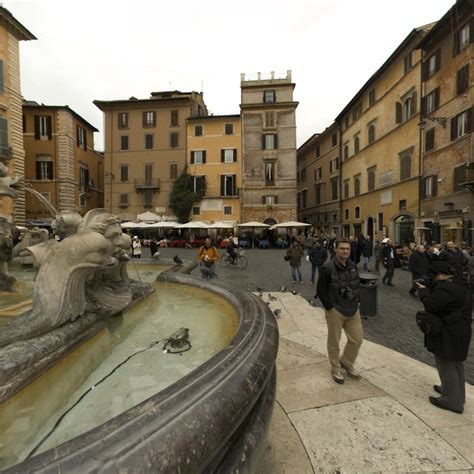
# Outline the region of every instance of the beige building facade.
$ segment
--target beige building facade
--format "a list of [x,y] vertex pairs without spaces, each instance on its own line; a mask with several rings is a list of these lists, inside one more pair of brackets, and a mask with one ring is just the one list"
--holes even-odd
[[201,200],[194,205],[190,219],[209,222],[222,221],[236,224],[240,222],[241,216],[240,194],[242,185],[242,171],[241,124],[240,115],[226,115],[218,116],[208,115],[210,116],[192,117],[187,120],[187,171],[193,176],[195,193],[202,196]]
[[25,161],[25,182],[41,195],[43,200],[31,193],[26,194],[26,223],[32,225],[50,225],[54,215],[43,199],[50,203],[57,211],[74,210],[83,215],[89,210],[104,206],[104,156],[94,150],[94,132],[99,131],[78,114],[67,106],[50,106],[31,101],[23,101],[23,139],[26,156]]
[[267,76],[258,73],[257,77],[247,77],[241,74],[241,103],[243,170],[241,201],[242,211],[241,221],[258,221],[273,224],[297,218],[296,146],[296,126],[295,111],[298,104],[293,98],[294,85],[290,71],[283,75],[271,74]]
[[[25,171],[25,154],[23,145],[22,122],[22,99],[20,81],[20,66],[19,41],[36,40],[35,36],[19,23],[7,9],[0,7],[0,162],[7,165],[9,175],[18,175],[23,176]],[[4,218],[19,225],[24,225],[25,219],[25,193],[23,189],[17,189],[18,196],[14,201],[9,197],[0,197],[0,218]]]
[[458,1],[421,42],[424,60],[423,64],[422,85],[423,94],[421,127],[423,131],[423,181],[421,187],[421,221],[425,240],[440,242],[452,240],[459,246],[464,242],[472,245],[472,231],[474,220],[474,160],[473,156],[474,144],[473,137],[474,125],[474,88],[473,84],[474,68],[474,1]]
[[186,144],[187,138],[186,121],[189,117],[206,116],[207,112],[202,93],[194,92],[165,91],[152,93],[149,99],[137,99],[133,97],[127,100],[94,101],[95,105],[104,112],[104,130],[105,208],[125,220],[135,220],[138,214],[148,211],[152,211],[163,217],[172,215],[169,205],[169,196],[175,181],[186,165]]

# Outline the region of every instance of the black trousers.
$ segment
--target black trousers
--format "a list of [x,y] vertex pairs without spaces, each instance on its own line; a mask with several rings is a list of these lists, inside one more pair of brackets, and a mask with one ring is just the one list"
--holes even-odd
[[450,361],[436,355],[435,360],[441,383],[441,390],[442,394],[439,400],[450,409],[457,410],[462,410],[465,402],[465,384],[464,363],[460,361]]
[[382,282],[385,283],[391,283],[393,278],[395,269],[393,260],[392,262],[388,262],[386,267],[386,271],[382,279]]

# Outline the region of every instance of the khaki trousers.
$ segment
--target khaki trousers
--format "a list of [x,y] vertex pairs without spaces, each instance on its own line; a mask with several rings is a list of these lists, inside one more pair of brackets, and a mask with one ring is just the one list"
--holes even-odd
[[[363,341],[363,329],[359,309],[352,317],[346,317],[334,308],[330,310],[325,310],[325,315],[328,328],[328,338],[327,342],[328,356],[332,368],[341,368],[340,360],[348,369],[353,369],[354,363],[358,354],[361,345]],[[340,342],[342,329],[344,331],[348,341],[340,358]]]

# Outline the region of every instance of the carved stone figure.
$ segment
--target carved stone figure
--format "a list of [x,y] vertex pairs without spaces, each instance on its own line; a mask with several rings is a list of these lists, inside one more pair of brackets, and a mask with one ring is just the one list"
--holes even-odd
[[31,230],[27,231],[24,235],[21,241],[17,243],[13,249],[13,263],[18,263],[24,265],[33,265],[35,260],[35,259],[28,247],[35,246],[47,242],[49,238],[49,232],[45,229],[36,227]]
[[52,224],[52,227],[55,234],[61,240],[67,237],[76,233],[78,229],[78,227],[82,220],[82,218],[78,212],[74,211],[66,210],[67,211],[62,211],[57,214],[55,219]]
[[11,224],[4,219],[0,219],[0,291],[13,291],[13,286],[16,280],[13,276],[9,275],[7,264],[12,258],[13,242],[12,224]]

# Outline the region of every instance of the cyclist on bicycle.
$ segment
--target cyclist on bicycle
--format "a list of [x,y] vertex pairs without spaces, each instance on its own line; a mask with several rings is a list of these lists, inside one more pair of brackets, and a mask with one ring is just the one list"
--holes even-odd
[[229,241],[226,250],[229,259],[231,264],[233,265],[236,263],[236,259],[238,255],[236,249],[237,247],[238,249],[238,242],[237,237],[233,237],[232,233],[229,236]]

